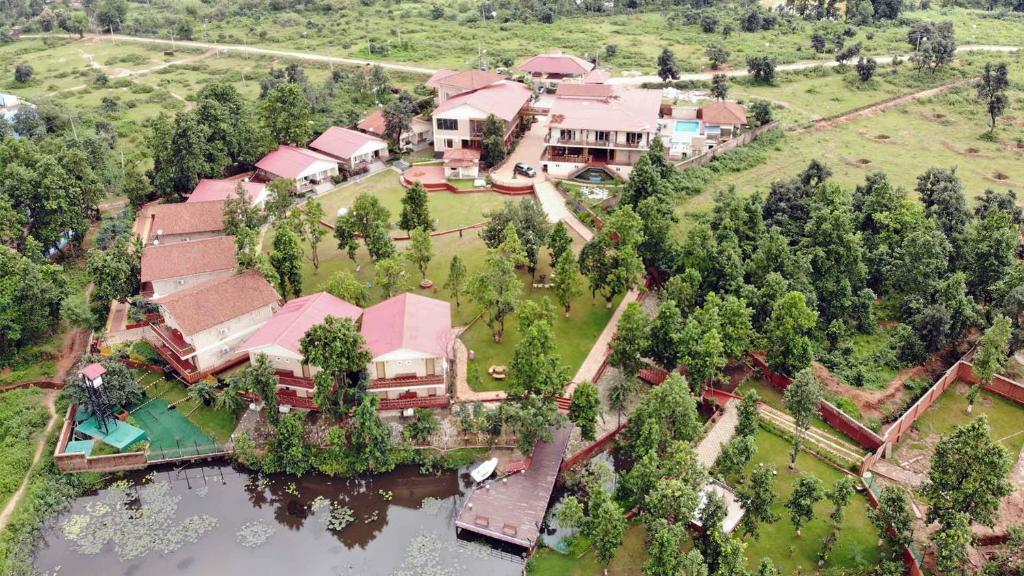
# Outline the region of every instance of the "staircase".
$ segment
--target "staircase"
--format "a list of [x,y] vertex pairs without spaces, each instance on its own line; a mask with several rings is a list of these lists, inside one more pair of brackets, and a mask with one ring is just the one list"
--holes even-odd
[[[805,443],[820,451],[827,452],[841,460],[852,464],[860,462],[866,454],[862,449],[829,432],[818,429],[812,426],[807,431],[804,437]],[[793,418],[788,414],[761,403],[759,407],[759,415],[766,421],[784,430],[793,432],[795,426]]]
[[556,397],[556,403],[559,411],[566,414],[569,412],[569,408],[571,404],[571,399],[569,398],[558,396],[560,397]]

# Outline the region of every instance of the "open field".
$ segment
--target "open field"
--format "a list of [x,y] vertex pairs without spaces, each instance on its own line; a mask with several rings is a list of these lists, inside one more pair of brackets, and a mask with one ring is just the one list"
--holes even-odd
[[36,388],[14,390],[0,395],[0,508],[4,507],[8,500],[17,489],[31,466],[38,436],[43,430],[49,418],[49,414],[44,404],[44,392]]

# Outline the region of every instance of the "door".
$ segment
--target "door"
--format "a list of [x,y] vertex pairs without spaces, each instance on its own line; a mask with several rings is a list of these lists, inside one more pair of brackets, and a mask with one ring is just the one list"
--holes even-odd
[[301,366],[301,373],[303,378],[310,379],[311,377],[310,369],[308,364],[303,363]]
[[385,362],[375,362],[375,368],[376,378],[381,379],[386,378],[385,367]]
[[435,360],[434,358],[427,358],[426,361],[426,375],[437,375],[436,371]]

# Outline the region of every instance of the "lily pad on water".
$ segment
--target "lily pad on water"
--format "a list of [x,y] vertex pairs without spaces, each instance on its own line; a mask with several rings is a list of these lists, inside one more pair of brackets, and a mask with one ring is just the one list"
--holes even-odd
[[261,546],[276,532],[276,528],[261,519],[253,521],[249,522],[242,525],[236,534],[237,541],[244,546],[250,548],[255,548]]

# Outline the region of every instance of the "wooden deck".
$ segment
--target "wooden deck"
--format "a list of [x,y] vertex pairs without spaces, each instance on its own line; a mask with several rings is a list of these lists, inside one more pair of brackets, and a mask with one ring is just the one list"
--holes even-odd
[[533,548],[537,542],[543,521],[572,429],[568,426],[554,430],[551,442],[538,442],[534,449],[529,467],[523,472],[479,486],[470,495],[455,522],[457,528],[466,530],[498,540],[527,548]]

